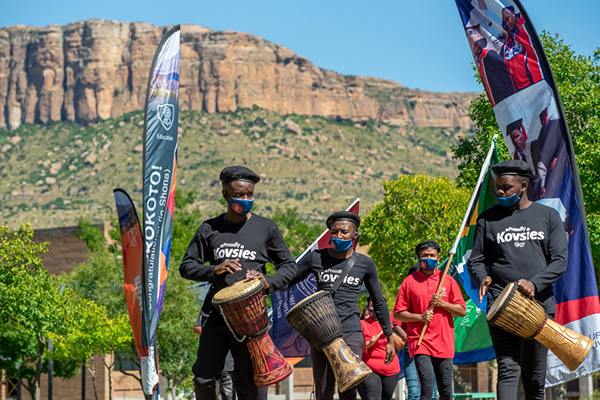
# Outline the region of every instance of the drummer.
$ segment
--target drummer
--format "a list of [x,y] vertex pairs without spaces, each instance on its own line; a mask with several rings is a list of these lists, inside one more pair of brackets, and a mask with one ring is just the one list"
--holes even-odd
[[[358,240],[358,228],[360,224],[360,217],[354,213],[343,211],[332,214],[326,221],[326,225],[331,231],[331,248],[313,251],[300,262],[296,277],[290,282],[290,286],[300,282],[312,274],[316,276],[318,290],[331,290],[338,279],[342,280],[333,298],[343,331],[343,339],[357,356],[361,357],[364,340],[360,320],[360,311],[358,305],[359,292],[364,282],[373,302],[374,310],[387,341],[386,349],[385,364],[390,364],[394,358],[395,352],[388,307],[382,293],[377,274],[377,269],[372,259],[364,255],[354,252],[352,245]],[[316,400],[333,400],[335,381],[334,373],[323,351],[311,348]],[[356,387],[338,394],[340,399],[356,399],[357,395]],[[347,273],[344,269],[352,261],[351,267]]]
[[[488,309],[504,288],[511,282],[516,282],[523,292],[541,302],[549,315],[553,316],[556,312],[552,284],[565,272],[567,264],[567,241],[560,216],[554,209],[532,202],[528,199],[527,190],[534,172],[526,162],[519,160],[510,160],[491,166],[495,176],[496,196],[499,203],[480,214],[477,222],[474,245],[468,265],[469,272],[479,287],[479,301],[489,291],[487,302]],[[498,378],[497,391],[499,400],[516,399],[519,374],[522,373],[522,379],[527,399],[544,399],[547,348],[537,341],[522,339],[493,326],[488,327],[498,362]]]
[[[227,353],[231,350],[235,365],[235,385],[238,399],[258,399],[258,392],[253,382],[252,364],[246,344],[237,342],[232,335],[221,316],[212,306],[211,300],[217,291],[245,278],[260,279],[264,282],[267,294],[284,288],[296,273],[296,265],[278,227],[270,220],[250,212],[253,206],[255,185],[261,178],[248,168],[241,166],[232,166],[221,170],[222,195],[227,203],[227,212],[202,223],[188,246],[179,270],[182,277],[190,280],[212,282],[212,286],[204,302],[201,312],[205,321],[199,343],[196,361],[193,368],[196,399],[216,399],[216,383],[223,370]],[[278,271],[266,279],[265,263],[271,262]]]

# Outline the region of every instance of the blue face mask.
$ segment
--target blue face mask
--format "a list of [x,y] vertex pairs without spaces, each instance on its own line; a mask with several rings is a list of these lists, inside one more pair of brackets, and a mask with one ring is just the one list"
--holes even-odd
[[331,244],[334,251],[339,252],[339,253],[344,252],[349,249],[352,245],[353,240],[351,239],[346,240],[335,238],[331,238],[330,240],[330,244]]
[[253,203],[254,199],[246,200],[247,199],[242,199],[230,198],[229,205],[232,210],[237,213],[243,216],[250,212],[253,207]]
[[516,193],[511,196],[507,197],[498,197],[496,194],[496,197],[499,203],[502,207],[510,207],[515,205],[519,203],[520,199],[519,195]]
[[[430,271],[434,269],[438,266],[438,261],[437,259],[429,258],[421,258],[419,261],[422,263],[426,264],[425,265],[424,269],[428,271]],[[421,264],[422,267],[423,264]]]
[[368,309],[368,310],[370,318],[374,319],[372,320],[377,320],[377,317],[373,308],[372,308]]

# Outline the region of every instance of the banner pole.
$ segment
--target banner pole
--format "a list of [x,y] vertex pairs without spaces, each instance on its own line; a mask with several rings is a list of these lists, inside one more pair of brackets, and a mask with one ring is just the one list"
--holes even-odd
[[[456,249],[461,238],[465,227],[471,215],[481,187],[487,173],[495,145],[497,134],[495,134],[492,138],[491,144],[481,169],[476,186],[471,197],[468,207],[455,240],[450,251],[450,255],[443,272],[440,282],[436,291],[436,295],[439,295],[443,286],[450,264],[452,263],[453,257],[456,253]],[[429,325],[429,321],[424,325],[417,344],[417,348],[421,343]],[[435,308],[430,305],[428,310]]]

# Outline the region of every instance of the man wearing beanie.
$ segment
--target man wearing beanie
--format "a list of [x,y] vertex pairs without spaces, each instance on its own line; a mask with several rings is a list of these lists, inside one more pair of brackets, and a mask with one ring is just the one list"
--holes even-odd
[[[466,313],[466,305],[456,281],[450,276],[446,275],[440,294],[436,294],[442,275],[437,266],[439,261],[440,245],[434,240],[427,240],[417,245],[415,251],[420,263],[420,269],[408,276],[401,284],[393,311],[393,317],[397,320],[406,323],[407,343],[409,354],[414,360],[421,389],[420,398],[430,400],[433,395],[433,380],[436,380],[441,400],[449,400],[453,398],[453,381],[454,331],[453,316],[464,317]],[[429,325],[420,345],[418,343],[423,327],[428,321]]]
[[[372,299],[376,316],[387,339],[385,365],[396,361],[389,311],[377,276],[377,269],[372,259],[354,251],[353,247],[358,241],[360,221],[359,215],[346,211],[341,211],[333,214],[327,218],[326,225],[331,234],[331,248],[313,251],[299,263],[296,277],[290,282],[290,286],[300,282],[312,274],[316,276],[318,290],[332,291],[333,301],[342,326],[342,338],[357,356],[361,358],[364,341],[360,319],[360,312],[357,302],[363,282]],[[324,352],[315,348],[311,348],[316,400],[332,400],[334,395],[335,380],[333,371]],[[340,400],[355,400],[358,394],[355,387],[338,394]],[[333,291],[336,283],[340,283],[337,291]]]
[[[240,343],[235,340],[218,311],[212,305],[211,300],[216,292],[238,281],[245,279],[262,279],[267,293],[283,289],[294,276],[296,272],[296,264],[277,226],[270,220],[250,212],[253,206],[255,185],[261,178],[249,169],[242,166],[231,166],[222,170],[220,177],[222,184],[222,196],[227,202],[227,212],[202,223],[188,246],[179,270],[182,277],[190,280],[213,283],[201,310],[203,324],[196,361],[193,367],[196,400],[216,399],[216,383],[223,370],[227,353],[231,351],[234,359],[235,369],[234,381],[238,398],[254,400],[258,398],[258,392],[253,382],[252,364],[246,343]],[[278,271],[266,279],[265,263],[271,262]]]
[[[481,213],[477,221],[473,250],[468,265],[469,273],[479,287],[480,302],[487,292],[488,310],[505,287],[512,282],[517,282],[520,290],[542,303],[547,313],[552,317],[556,311],[552,284],[566,271],[568,246],[566,236],[560,216],[554,209],[530,201],[527,192],[533,172],[528,164],[520,160],[510,160],[491,166],[495,176],[496,197],[500,203]],[[522,339],[494,326],[489,326],[490,334],[498,362],[498,380],[497,391],[499,400],[516,400],[520,373],[527,400],[544,399],[544,390],[546,371],[547,348],[535,340]]]

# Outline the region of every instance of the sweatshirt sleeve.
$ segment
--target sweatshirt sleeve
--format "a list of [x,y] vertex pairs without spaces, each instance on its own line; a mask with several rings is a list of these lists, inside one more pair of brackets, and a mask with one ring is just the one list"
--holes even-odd
[[286,289],[303,281],[313,273],[312,266],[314,254],[314,251],[310,251],[297,265],[297,270],[295,276],[288,284]]
[[201,225],[198,229],[187,248],[181,264],[179,270],[181,277],[196,281],[215,282],[214,265],[204,265],[208,260],[206,253],[209,248],[205,239],[202,235],[203,225]]
[[485,219],[480,216],[477,221],[472,252],[468,264],[468,270],[470,275],[473,279],[478,287],[480,286],[483,279],[488,275],[487,268],[485,264],[485,250],[484,246],[485,240]]
[[566,270],[567,266],[568,246],[565,231],[559,215],[554,209],[548,209],[548,232],[546,257],[547,259],[547,266],[529,280],[536,286],[536,293],[543,291],[555,282]]
[[290,281],[296,276],[297,266],[278,227],[272,221],[271,233],[267,245],[267,253],[270,260],[274,265],[278,272],[266,278],[269,285],[268,293],[271,293],[275,291],[286,289]]
[[364,283],[370,295],[374,308],[375,313],[385,335],[390,336],[393,332],[391,328],[390,315],[387,304],[382,292],[381,286],[378,279],[377,269],[374,263],[371,259],[368,259],[368,266],[365,277]]

